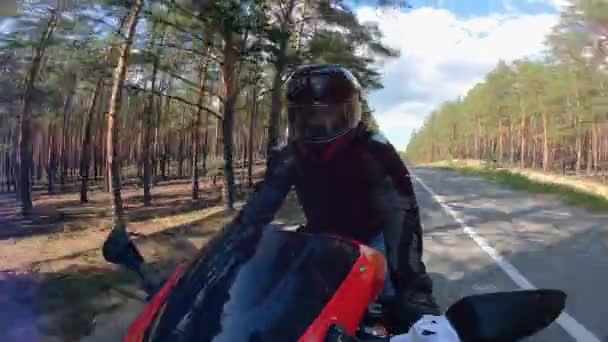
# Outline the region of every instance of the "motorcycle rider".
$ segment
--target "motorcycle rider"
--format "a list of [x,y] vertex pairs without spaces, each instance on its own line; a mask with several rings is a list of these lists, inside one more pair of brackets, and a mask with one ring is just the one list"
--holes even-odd
[[362,110],[362,89],[355,77],[341,65],[304,65],[292,74],[287,83],[288,125],[288,143],[284,146],[276,148],[270,157],[264,179],[233,223],[261,226],[269,225],[293,186],[308,222],[300,229],[307,233],[328,233],[350,238],[372,246],[385,253],[388,266],[387,278],[381,298],[387,311],[386,322],[390,331],[395,334],[404,333],[424,314],[440,315],[440,311],[432,295],[432,282],[426,271],[422,258],[422,232],[418,208],[409,172],[395,149],[381,134],[372,132],[361,120]]

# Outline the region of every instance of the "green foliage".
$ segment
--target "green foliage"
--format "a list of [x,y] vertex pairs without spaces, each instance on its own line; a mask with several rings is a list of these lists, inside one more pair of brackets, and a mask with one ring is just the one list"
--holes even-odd
[[[590,140],[593,133],[592,123],[601,124],[605,122],[608,106],[605,100],[608,79],[606,55],[600,48],[603,43],[598,42],[599,32],[608,28],[608,22],[600,20],[594,13],[604,9],[592,1],[570,0],[571,6],[560,14],[560,21],[547,40],[548,54],[543,60],[520,60],[509,63],[501,62],[485,77],[485,81],[473,87],[462,100],[447,102],[428,115],[424,125],[412,138],[407,148],[408,154],[422,161],[434,161],[450,157],[482,159],[512,160],[526,166],[540,166],[543,158],[556,154],[568,152],[572,158],[578,158],[575,149],[583,150],[583,143],[588,146],[601,144]],[[592,160],[585,155],[581,163],[597,165],[601,157]],[[588,59],[583,58],[583,51],[594,53]],[[605,130],[599,130],[600,134],[605,137]],[[549,164],[542,167],[550,168]]]
[[525,176],[504,170],[497,170],[490,168],[483,169],[463,167],[452,167],[448,166],[443,168],[457,171],[465,175],[480,177],[485,179],[511,188],[517,190],[554,195],[566,204],[573,205],[579,205],[594,211],[602,212],[608,211],[608,200],[601,196],[578,190],[569,186],[542,182],[531,179]]
[[370,108],[368,102],[364,99],[362,106],[362,120],[372,131],[377,132],[379,131],[379,126],[373,114],[374,110]]
[[[360,23],[353,10],[342,1],[324,1],[311,2],[312,12],[311,16],[328,28],[315,27],[308,38],[302,38],[303,46],[297,51],[288,48],[287,63],[291,69],[302,63],[321,63],[340,64],[350,69],[366,90],[382,89],[381,73],[372,65],[379,60],[398,57],[400,52],[385,45],[381,42],[382,34],[376,23]],[[279,41],[287,37],[294,36],[294,32],[300,29],[305,32],[307,30],[300,27],[301,23],[287,27],[269,26],[266,30],[266,37],[269,43],[267,48],[276,62],[279,51]],[[302,0],[294,0],[296,4]]]

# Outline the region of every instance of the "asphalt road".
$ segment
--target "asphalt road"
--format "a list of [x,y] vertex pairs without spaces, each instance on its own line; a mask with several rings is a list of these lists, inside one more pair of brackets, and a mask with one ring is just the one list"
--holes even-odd
[[559,322],[526,341],[556,342],[563,341],[603,342],[608,341],[608,283],[608,246],[604,240],[608,230],[608,216],[592,215],[583,209],[565,206],[556,200],[546,196],[511,190],[491,184],[480,179],[461,176],[456,173],[444,170],[413,168],[414,184],[421,212],[425,236],[425,259],[429,273],[433,277],[436,296],[443,308],[464,296],[477,293],[516,290],[528,287],[562,289],[568,294],[566,314],[560,317]]

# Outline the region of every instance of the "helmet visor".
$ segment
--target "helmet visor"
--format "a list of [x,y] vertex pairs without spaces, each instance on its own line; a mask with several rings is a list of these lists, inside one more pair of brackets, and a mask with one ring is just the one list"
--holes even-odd
[[330,141],[346,133],[351,129],[355,127],[360,117],[358,105],[352,102],[345,102],[337,104],[292,104],[288,106],[288,114],[289,134],[292,139],[312,143],[318,143]]

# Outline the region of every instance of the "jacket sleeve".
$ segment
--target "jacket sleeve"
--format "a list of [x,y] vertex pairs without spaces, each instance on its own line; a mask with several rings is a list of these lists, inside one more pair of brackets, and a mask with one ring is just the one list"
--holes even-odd
[[248,200],[244,207],[239,213],[233,223],[257,226],[264,226],[270,223],[273,219],[275,215],[281,207],[284,200],[292,187],[294,177],[293,156],[288,145],[284,147],[275,149],[269,159],[263,181],[257,184],[255,191]]
[[397,290],[403,290],[421,286],[426,288],[429,284],[417,284],[419,279],[426,278],[426,272],[422,257],[422,230],[417,202],[410,174],[396,149],[383,136],[375,134],[370,138],[370,150],[377,165],[378,172],[382,175],[382,181],[376,192],[377,202],[384,221],[384,233],[389,270],[394,279]]
[[380,134],[377,133],[371,136],[370,141],[371,151],[375,156],[377,161],[381,164],[384,174],[388,176],[394,189],[399,196],[400,204],[403,209],[418,209],[410,173],[398,152],[390,142]]

